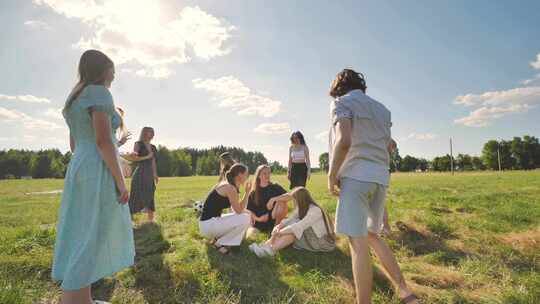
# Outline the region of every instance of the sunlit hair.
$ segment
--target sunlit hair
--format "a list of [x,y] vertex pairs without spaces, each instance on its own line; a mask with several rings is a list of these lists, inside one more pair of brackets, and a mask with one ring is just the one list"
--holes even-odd
[[116,108],[116,109],[119,114],[120,118],[120,122],[119,131],[121,137],[127,135],[128,133],[127,126],[126,128],[124,117],[125,113],[123,109],[119,107]]
[[304,145],[306,144],[305,139],[303,135],[300,131],[296,131],[292,133],[290,139],[291,143],[294,144],[294,137],[297,137],[299,139],[299,143],[302,145]]
[[330,236],[335,237],[334,230],[331,228],[332,224],[330,219],[322,207],[319,206],[314,200],[308,190],[304,187],[295,187],[290,193],[297,205],[298,209],[298,213],[299,219],[303,219],[306,215],[309,209],[310,205],[313,205],[320,209],[322,213],[327,232]]
[[152,132],[153,135],[154,133],[154,129],[151,127],[145,126],[147,127],[143,127],[140,133],[139,140],[139,141],[143,141],[144,140],[144,136],[146,132]]
[[239,191],[238,187],[235,183],[235,179],[238,175],[246,173],[248,170],[247,166],[244,165],[244,164],[238,163],[233,164],[230,169],[225,173],[225,177],[228,183],[232,185]]
[[260,176],[263,171],[263,170],[268,169],[271,173],[271,167],[267,165],[262,165],[258,166],[255,172],[255,184],[254,188],[255,196],[255,204],[259,206],[263,204],[262,203],[260,199],[260,191],[261,187],[260,182],[261,184]]
[[219,181],[221,181],[225,179],[225,174],[236,162],[232,157],[230,153],[229,152],[225,152],[219,155],[220,166],[219,173]]
[[344,95],[353,90],[358,89],[365,93],[367,88],[365,78],[363,74],[355,71],[351,69],[345,69],[337,74],[336,78],[332,82],[329,94],[331,97],[336,98]]
[[89,85],[104,85],[105,83],[107,70],[114,67],[113,61],[106,55],[100,51],[96,50],[87,50],[81,56],[78,67],[78,74],[79,80],[69,95],[64,107],[63,112],[65,114],[72,104],[74,100],[76,100],[85,87]]

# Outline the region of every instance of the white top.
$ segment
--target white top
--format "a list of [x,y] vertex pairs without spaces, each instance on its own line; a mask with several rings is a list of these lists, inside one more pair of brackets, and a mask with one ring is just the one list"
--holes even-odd
[[299,220],[298,209],[297,207],[292,215],[286,219],[282,223],[286,226],[281,232],[291,232],[295,235],[296,239],[300,239],[304,231],[305,230],[311,227],[318,238],[320,238],[328,234],[324,220],[322,210],[318,207],[314,205],[310,205],[309,209],[303,219]]
[[390,177],[389,170],[390,157],[387,148],[391,140],[391,113],[384,105],[366,95],[360,90],[353,90],[332,102],[330,109],[332,123],[329,134],[330,153],[332,153],[335,143],[336,125],[339,119],[347,118],[352,120],[352,131],[351,146],[347,154],[338,174],[339,177],[348,177],[360,181],[377,183],[388,187]]
[[302,145],[300,148],[291,147],[291,158],[292,162],[297,163],[306,162],[305,148],[306,147]]

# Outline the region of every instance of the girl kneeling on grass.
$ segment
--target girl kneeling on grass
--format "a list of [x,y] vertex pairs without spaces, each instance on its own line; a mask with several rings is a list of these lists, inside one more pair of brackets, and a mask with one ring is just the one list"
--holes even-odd
[[315,202],[306,188],[302,187],[297,187],[290,192],[273,198],[269,200],[268,205],[269,210],[276,202],[287,202],[291,200],[295,201],[296,208],[291,217],[287,218],[274,228],[270,239],[263,243],[259,244],[253,243],[248,248],[259,257],[272,256],[278,251],[291,245],[295,248],[317,252],[327,252],[335,249],[335,235],[330,223],[329,218],[322,208]]
[[[226,254],[230,251],[229,247],[240,245],[247,229],[251,226],[251,215],[246,209],[247,197],[251,190],[251,184],[248,182],[245,187],[245,196],[240,200],[239,193],[240,187],[245,184],[248,176],[248,170],[245,165],[237,163],[233,165],[225,174],[225,179],[214,186],[205,201],[199,223],[200,233],[205,237],[211,239],[211,243],[221,254]],[[222,216],[222,210],[230,208],[235,212],[226,214]]]

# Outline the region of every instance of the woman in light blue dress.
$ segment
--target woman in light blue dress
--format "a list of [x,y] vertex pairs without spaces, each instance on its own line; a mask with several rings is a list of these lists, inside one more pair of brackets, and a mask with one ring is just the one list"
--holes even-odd
[[82,55],[79,65],[79,81],[69,96],[63,112],[70,131],[70,144],[73,154],[66,176],[57,226],[57,233],[52,273],[52,278],[56,281],[61,281],[62,295],[61,304],[82,303],[86,304],[93,303],[90,287],[95,282],[133,264],[135,255],[132,225],[127,204],[129,194],[120,168],[115,133],[122,119],[115,109],[112,97],[108,89],[114,78],[114,64],[105,54],[95,50],[89,50]]

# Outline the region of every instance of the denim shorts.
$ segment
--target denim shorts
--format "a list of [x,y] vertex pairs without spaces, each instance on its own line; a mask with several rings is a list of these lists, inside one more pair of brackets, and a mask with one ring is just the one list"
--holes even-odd
[[367,236],[368,232],[379,234],[382,227],[385,200],[387,187],[377,183],[360,181],[350,178],[345,177],[340,180],[340,194],[336,214],[336,232],[342,234],[353,237],[363,236]]

